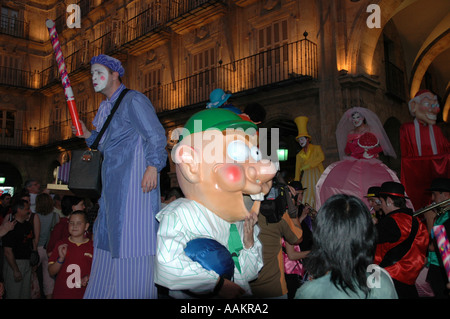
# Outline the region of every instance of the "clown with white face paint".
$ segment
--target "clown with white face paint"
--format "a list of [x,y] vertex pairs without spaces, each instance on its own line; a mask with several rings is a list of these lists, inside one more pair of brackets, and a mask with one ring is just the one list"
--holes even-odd
[[308,141],[307,137],[303,136],[298,139],[299,145],[303,148],[307,145]]
[[91,66],[92,84],[93,82],[94,91],[98,93],[105,89],[108,83],[109,79],[110,73],[112,73],[108,68],[100,64],[95,64]]
[[313,207],[315,207],[315,186],[321,175],[324,169],[323,164],[322,164],[325,158],[324,154],[320,145],[315,145],[310,143],[311,137],[308,133],[307,129],[308,117],[300,116],[294,119],[298,129],[298,135],[296,138],[299,144],[303,148],[296,154],[296,166],[294,180],[299,181],[306,187],[303,198],[305,203],[307,203]]
[[93,227],[94,239],[94,255],[89,284],[84,295],[84,299],[157,299],[157,292],[153,281],[154,257],[156,253],[156,234],[157,222],[154,215],[160,210],[159,173],[165,166],[167,157],[165,132],[149,99],[143,94],[134,90],[127,90],[121,79],[124,74],[124,69],[120,61],[112,57],[102,54],[91,59],[91,72],[94,91],[105,96],[93,121],[94,130],[89,131],[82,122],[83,136],[88,146],[92,145],[102,128],[113,106],[123,92],[124,96],[97,147],[104,157],[101,170],[102,192],[99,201],[99,211]]

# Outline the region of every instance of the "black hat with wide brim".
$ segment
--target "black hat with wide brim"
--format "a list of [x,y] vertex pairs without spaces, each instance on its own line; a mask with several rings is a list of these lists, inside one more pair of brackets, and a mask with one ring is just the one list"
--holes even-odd
[[431,187],[426,191],[433,191],[446,192],[450,192],[450,179],[448,178],[435,178],[431,183]]
[[379,192],[380,194],[381,187],[377,186],[373,186],[369,188],[367,192],[367,195],[363,197],[370,198],[375,197],[379,197]]
[[385,194],[385,195],[408,199],[408,198],[405,193],[405,189],[403,185],[402,184],[397,182],[390,181],[388,182],[384,182],[381,186],[379,193],[381,195]]

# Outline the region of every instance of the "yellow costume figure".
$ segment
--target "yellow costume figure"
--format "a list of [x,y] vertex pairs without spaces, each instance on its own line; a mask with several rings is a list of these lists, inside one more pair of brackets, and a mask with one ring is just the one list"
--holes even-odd
[[297,126],[299,135],[296,138],[302,148],[300,152],[296,156],[295,180],[301,182],[306,188],[304,192],[304,202],[309,204],[313,207],[315,207],[315,186],[321,175],[324,170],[322,162],[324,161],[325,157],[321,147],[322,146],[310,144],[311,137],[307,131],[307,126],[308,118],[304,116],[299,116],[294,119]]

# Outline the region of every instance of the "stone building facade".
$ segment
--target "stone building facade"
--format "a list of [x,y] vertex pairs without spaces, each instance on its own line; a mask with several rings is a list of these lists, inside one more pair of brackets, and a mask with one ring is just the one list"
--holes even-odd
[[[76,0],[5,1],[1,3],[0,36],[0,107],[1,123],[0,150],[0,174],[7,175],[6,183],[18,187],[29,177],[39,178],[45,184],[54,182],[53,169],[70,159],[71,150],[84,147],[84,143],[72,135],[70,127],[71,122],[45,22],[49,18],[55,21],[80,117],[89,127],[103,96],[94,92],[91,83],[89,62],[92,56],[102,53],[121,59],[126,71],[123,81],[127,87],[141,91],[151,99],[168,136],[168,152],[173,144],[169,135],[176,127],[182,127],[190,115],[204,108],[213,89],[221,88],[232,93],[233,104],[242,109],[250,102],[261,103],[268,115],[260,127],[279,129],[281,145],[288,148],[289,159],[280,165],[292,177],[294,173],[295,156],[299,149],[295,141],[297,129],[293,118],[303,115],[309,117],[308,128],[313,144],[321,144],[328,165],[338,159],[335,132],[337,123],[346,109],[355,106],[367,107],[377,113],[397,151],[398,159],[384,159],[391,168],[400,173],[399,126],[411,119],[406,102],[421,88],[430,88],[441,97],[442,118],[440,124],[448,136],[449,107],[448,94],[450,38],[448,17],[449,1],[435,0],[432,7],[424,0],[183,0],[175,1],[153,0]],[[176,184],[173,163],[169,162],[162,176],[162,184],[165,188]]]

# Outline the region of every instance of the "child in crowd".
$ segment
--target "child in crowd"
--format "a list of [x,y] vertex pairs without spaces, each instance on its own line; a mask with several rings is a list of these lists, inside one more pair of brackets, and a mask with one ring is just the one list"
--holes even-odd
[[48,256],[50,256],[55,247],[56,243],[60,240],[66,239],[69,235],[68,226],[69,221],[68,218],[72,212],[79,210],[85,210],[84,199],[76,196],[65,195],[62,199],[61,204],[61,212],[64,217],[60,217],[59,221],[54,227],[51,233],[50,238],[47,244],[47,252]]
[[73,211],[69,218],[69,237],[58,242],[49,258],[49,273],[54,276],[56,275],[56,279],[53,296],[54,299],[82,299],[88,282],[92,263],[93,251],[93,244],[91,240],[84,235],[89,226],[86,215],[84,211]]

